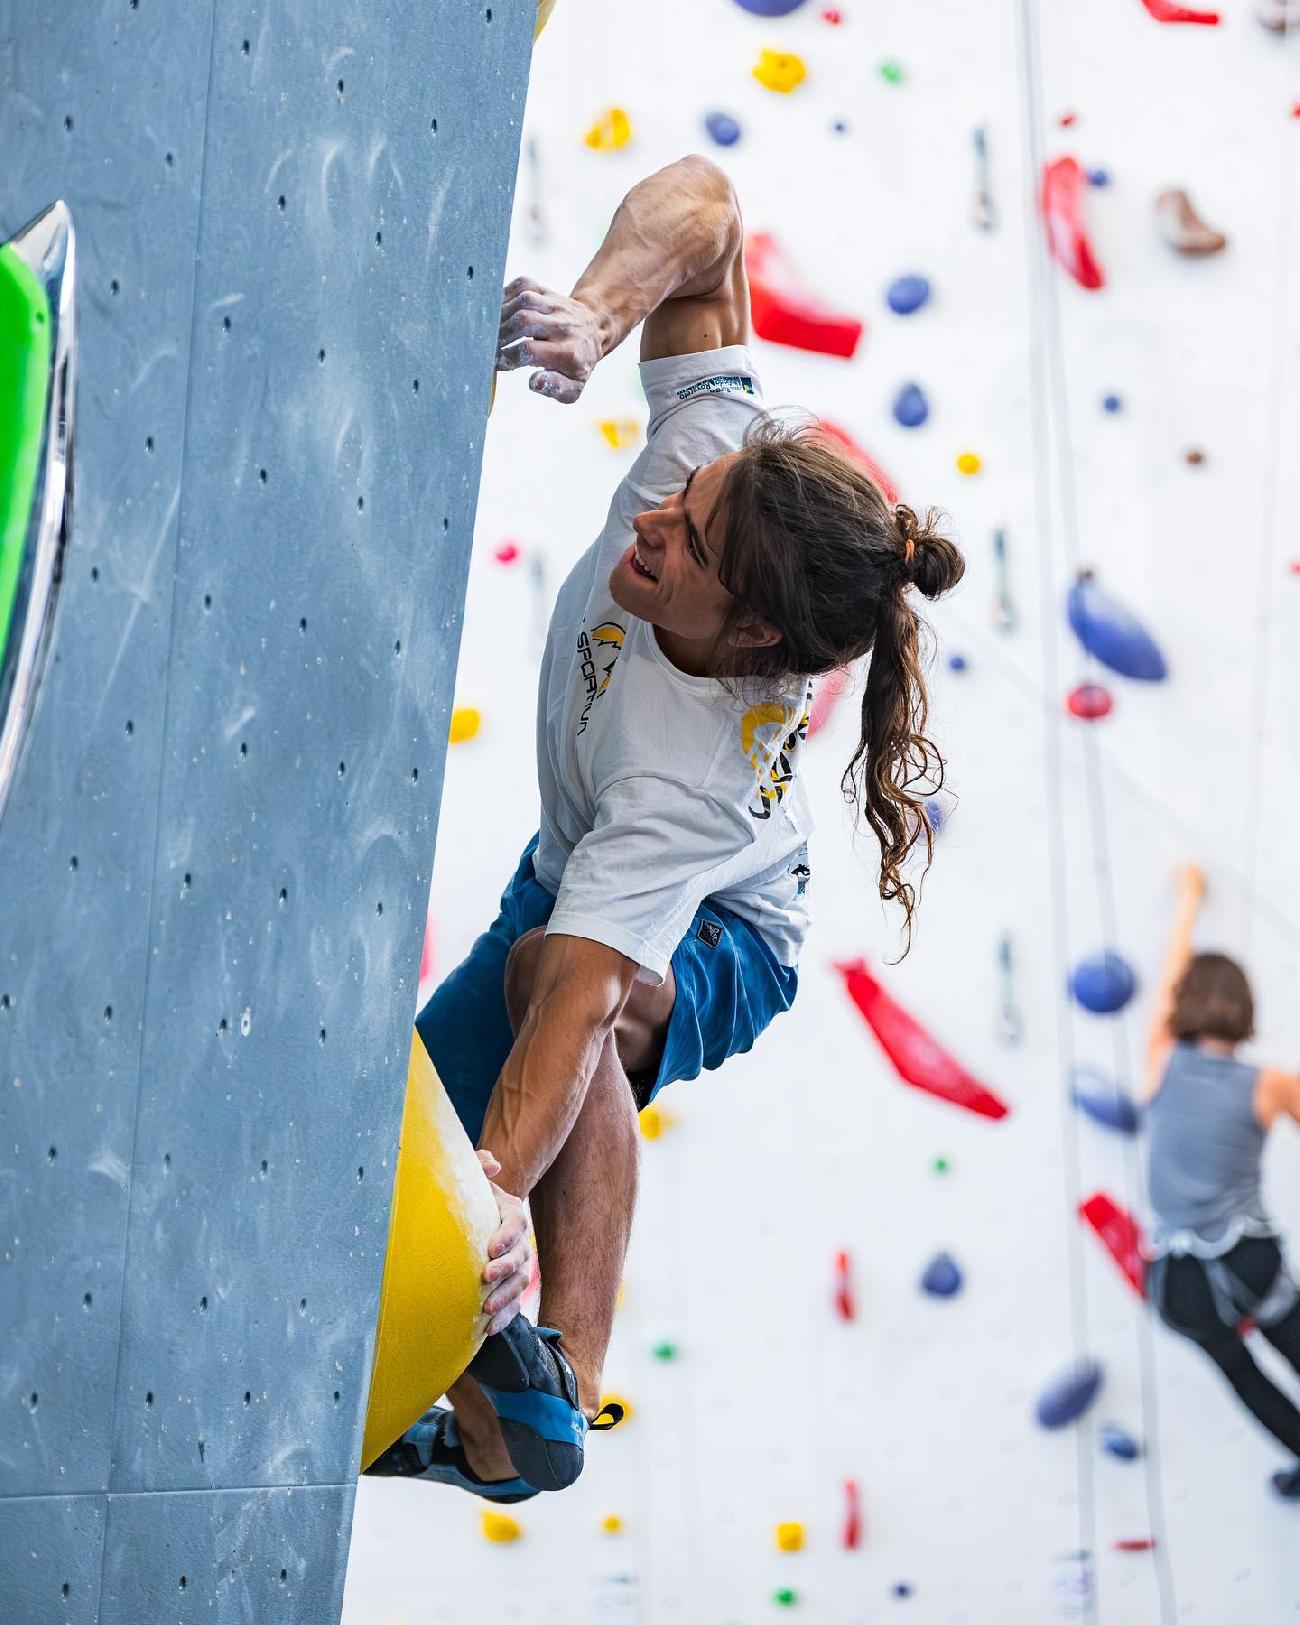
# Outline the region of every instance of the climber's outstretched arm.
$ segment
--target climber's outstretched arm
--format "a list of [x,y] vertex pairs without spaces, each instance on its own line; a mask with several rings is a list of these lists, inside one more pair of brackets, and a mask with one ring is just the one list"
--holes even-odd
[[741,214],[735,192],[725,172],[705,156],[690,154],[636,184],[621,202],[601,247],[568,296],[549,290],[527,277],[517,278],[504,289],[496,368],[537,367],[529,387],[567,405],[576,401],[599,360],[616,348],[637,324],[664,307],[664,315],[644,338],[642,360],[683,352],[682,335],[664,328],[679,316],[689,324],[692,350],[746,341],[748,329],[748,300],[743,278]]

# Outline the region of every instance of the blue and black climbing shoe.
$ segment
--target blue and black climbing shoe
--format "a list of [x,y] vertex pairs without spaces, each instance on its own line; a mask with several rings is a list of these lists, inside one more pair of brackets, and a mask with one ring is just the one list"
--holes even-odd
[[367,1475],[407,1477],[454,1485],[496,1503],[511,1504],[529,1499],[536,1495],[537,1489],[521,1477],[495,1482],[480,1480],[468,1463],[453,1411],[435,1405],[378,1457],[365,1471]]
[[587,1429],[606,1430],[622,1419],[622,1408],[611,1402],[589,1423],[580,1405],[576,1377],[560,1345],[561,1333],[553,1328],[534,1327],[520,1314],[501,1332],[487,1338],[468,1368],[496,1411],[511,1460],[523,1478],[539,1490],[560,1490],[574,1483],[582,1470]]

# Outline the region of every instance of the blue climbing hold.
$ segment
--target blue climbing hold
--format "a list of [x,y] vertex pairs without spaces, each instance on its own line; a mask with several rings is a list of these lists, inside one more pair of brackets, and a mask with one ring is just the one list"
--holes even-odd
[[954,1259],[947,1252],[939,1252],[925,1269],[921,1279],[921,1287],[928,1295],[946,1298],[955,1296],[961,1289],[964,1283],[962,1271]]
[[931,286],[927,278],[918,274],[906,274],[896,278],[890,283],[886,292],[886,299],[889,307],[895,314],[908,315],[920,309],[930,298]]
[[1059,1429],[1079,1419],[1095,1401],[1103,1383],[1104,1375],[1100,1363],[1088,1357],[1078,1361],[1052,1382],[1039,1397],[1035,1409],[1035,1415],[1039,1425],[1048,1430]]
[[1136,680],[1159,681],[1168,676],[1168,668],[1160,649],[1136,617],[1100,586],[1090,572],[1083,572],[1068,593],[1067,612],[1069,624],[1086,651],[1113,671]]
[[891,1595],[898,1599],[905,1599],[911,1596],[914,1588],[907,1582],[897,1582],[891,1587]]
[[1103,409],[1110,414],[1115,414],[1121,411],[1123,403],[1121,397],[1114,393],[1108,393],[1103,399]]
[[727,147],[735,145],[741,137],[741,127],[737,120],[726,112],[714,111],[706,115],[704,122],[707,133],[718,146]]
[[848,129],[848,125],[846,121],[842,119],[837,119],[832,122],[831,128],[833,133],[840,135],[847,133]]
[[765,18],[776,18],[788,15],[804,4],[804,0],[736,0],[742,9],[754,15]]
[[1106,169],[1098,167],[1088,171],[1087,177],[1090,184],[1095,187],[1107,187],[1110,182],[1110,175]]
[[1140,1115],[1137,1105],[1127,1091],[1102,1074],[1087,1067],[1077,1067],[1074,1071],[1071,1084],[1071,1097],[1074,1104],[1099,1125],[1123,1135],[1132,1136],[1138,1132],[1140,1125]]
[[1069,981],[1069,990],[1080,1005],[1092,1013],[1113,1014],[1122,1009],[1132,997],[1136,988],[1136,978],[1128,963],[1117,953],[1107,950],[1080,960],[1072,972]]
[[933,834],[937,836],[943,829],[947,821],[948,813],[943,803],[935,797],[922,798],[922,812]]
[[920,386],[913,382],[906,382],[900,389],[893,402],[892,413],[896,421],[903,427],[914,428],[923,424],[929,416],[929,406],[925,395]]
[[960,673],[966,670],[968,665],[968,661],[966,656],[960,653],[954,653],[948,657],[948,663],[949,669],[955,673]]
[[1134,1461],[1142,1455],[1142,1447],[1139,1441],[1116,1423],[1107,1423],[1102,1426],[1099,1436],[1102,1449],[1114,1458],[1125,1461]]

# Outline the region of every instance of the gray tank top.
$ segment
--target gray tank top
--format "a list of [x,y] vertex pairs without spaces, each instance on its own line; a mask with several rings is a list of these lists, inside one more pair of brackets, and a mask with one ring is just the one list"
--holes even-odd
[[1154,1244],[1158,1249],[1178,1232],[1188,1232],[1216,1252],[1218,1243],[1232,1244],[1240,1235],[1271,1230],[1261,1191],[1261,1157],[1266,1136],[1255,1115],[1254,1100],[1258,1069],[1233,1059],[1208,1054],[1189,1041],[1174,1045],[1157,1093],[1145,1109],[1149,1165],[1149,1196],[1155,1220]]

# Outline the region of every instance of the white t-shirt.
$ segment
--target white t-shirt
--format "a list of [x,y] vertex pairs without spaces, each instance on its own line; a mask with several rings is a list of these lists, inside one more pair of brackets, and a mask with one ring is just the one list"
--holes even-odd
[[808,877],[806,844],[812,825],[798,771],[807,720],[808,681],[756,688],[751,682],[739,702],[716,679],[685,674],[667,660],[650,624],[628,614],[609,596],[609,574],[633,538],[632,518],[683,487],[693,468],[740,447],[746,427],[764,403],[748,350],[737,346],[641,363],[641,378],[650,409],[647,443],[614,495],[603,532],[561,586],[549,628],[539,685],[538,756],[541,820],[534,868],[541,884],[558,898],[546,931],[598,940],[638,962],[641,978],[658,985],[700,902],[712,897],[756,927],[783,965],[795,964],[810,922],[803,895]]

